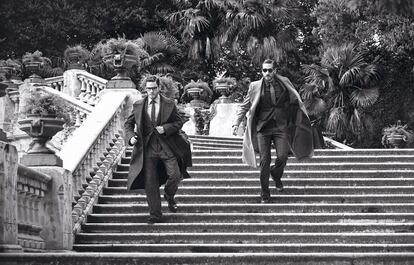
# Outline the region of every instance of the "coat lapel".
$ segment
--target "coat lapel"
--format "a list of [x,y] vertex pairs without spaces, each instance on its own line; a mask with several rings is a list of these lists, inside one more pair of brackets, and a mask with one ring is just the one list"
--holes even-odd
[[159,118],[160,124],[162,124],[166,123],[171,114],[172,111],[174,106],[173,103],[169,102],[166,100],[165,100],[164,96],[160,95],[160,109]]

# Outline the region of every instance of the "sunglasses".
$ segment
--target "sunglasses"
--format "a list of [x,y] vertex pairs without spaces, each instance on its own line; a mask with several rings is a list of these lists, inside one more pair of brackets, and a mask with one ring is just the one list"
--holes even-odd
[[272,73],[273,69],[271,68],[264,68],[261,70],[265,73],[266,72]]

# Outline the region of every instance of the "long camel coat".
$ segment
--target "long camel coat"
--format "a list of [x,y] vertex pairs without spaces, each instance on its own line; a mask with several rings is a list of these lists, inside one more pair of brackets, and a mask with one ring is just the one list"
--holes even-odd
[[[147,96],[134,103],[132,112],[125,123],[125,139],[126,145],[129,145],[129,140],[136,135],[137,137],[137,142],[134,146],[132,154],[128,176],[127,186],[128,190],[145,189],[145,174],[143,167],[145,151],[150,135],[143,136],[143,115],[148,115],[146,108]],[[170,148],[174,154],[177,160],[183,178],[189,178],[186,168],[192,165],[192,158],[190,145],[184,133],[180,130],[183,124],[174,102],[160,94],[159,125],[164,126],[165,134],[159,135]],[[159,162],[157,175],[160,177],[160,185],[165,184],[167,177],[163,163]]]
[[[303,159],[313,157],[313,138],[311,124],[305,107],[298,93],[288,78],[276,74],[275,76],[289,93],[290,102],[290,106],[299,106],[299,108],[291,109],[288,113],[288,115],[295,115],[294,120],[288,124],[289,138],[289,143],[294,154],[299,159]],[[260,98],[262,86],[263,78],[250,84],[248,92],[243,102],[238,109],[234,124],[239,125],[246,114],[247,118],[247,127],[244,135],[243,146],[243,162],[252,167],[257,168],[256,154],[258,153],[258,146],[255,114]],[[288,117],[288,121],[292,121],[292,117]]]

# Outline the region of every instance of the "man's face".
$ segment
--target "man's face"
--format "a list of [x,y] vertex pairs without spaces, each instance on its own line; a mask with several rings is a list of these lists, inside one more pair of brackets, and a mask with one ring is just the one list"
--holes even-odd
[[146,91],[150,99],[154,99],[158,96],[159,92],[159,88],[156,82],[146,82]]
[[263,65],[262,63],[262,74],[264,78],[268,81],[272,80],[274,72],[273,64],[264,63]]

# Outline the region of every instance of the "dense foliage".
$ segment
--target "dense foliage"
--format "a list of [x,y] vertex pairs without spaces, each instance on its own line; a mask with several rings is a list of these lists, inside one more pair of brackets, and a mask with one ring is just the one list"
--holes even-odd
[[[260,78],[260,63],[265,58],[274,58],[277,62],[278,72],[289,77],[297,87],[304,87],[311,81],[305,65],[314,65],[326,69],[326,52],[336,49],[345,43],[351,44],[355,52],[363,54],[365,64],[376,66],[378,98],[369,109],[373,118],[373,136],[355,141],[356,134],[343,131],[337,139],[354,142],[356,146],[379,146],[382,128],[399,120],[414,125],[414,91],[413,87],[414,61],[414,1],[410,0],[120,0],[93,0],[89,1],[75,0],[14,0],[0,2],[0,59],[20,59],[27,52],[42,51],[44,56],[51,59],[51,69],[64,68],[64,52],[66,48],[81,45],[90,51],[105,40],[123,38],[139,43],[147,55],[130,73],[133,80],[138,84],[143,74],[163,74],[172,73],[173,78],[184,86],[192,80],[203,80],[211,86],[216,74],[226,71],[226,75],[237,79],[235,98],[246,92],[248,81]],[[99,61],[87,61],[87,70],[109,79],[115,73]],[[319,97],[328,100],[331,94],[321,88]],[[323,115],[329,117],[329,107]],[[218,97],[218,93],[214,92],[212,100]],[[324,126],[333,127],[325,120]]]

